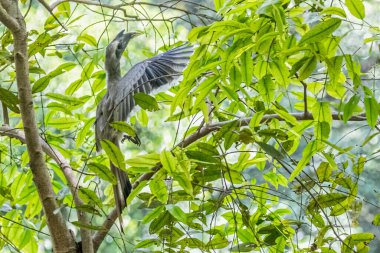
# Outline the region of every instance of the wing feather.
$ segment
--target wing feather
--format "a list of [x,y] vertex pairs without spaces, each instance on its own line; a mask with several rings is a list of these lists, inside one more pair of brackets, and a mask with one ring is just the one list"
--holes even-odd
[[187,45],[183,45],[141,62],[132,67],[128,72],[118,83],[115,87],[114,93],[117,101],[114,106],[124,108],[121,110],[114,107],[115,114],[113,118],[114,121],[125,121],[128,117],[135,105],[133,95],[138,92],[143,92],[147,94],[151,93],[155,89],[166,84],[170,83],[181,75],[186,66],[193,51],[192,47]]

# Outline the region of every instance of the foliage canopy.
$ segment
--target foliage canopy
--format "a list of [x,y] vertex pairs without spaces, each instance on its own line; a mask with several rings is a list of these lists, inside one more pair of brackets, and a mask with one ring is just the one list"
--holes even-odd
[[[362,1],[215,0],[213,4],[187,1],[173,3],[137,2],[117,5],[90,3],[72,0],[49,6],[54,15],[41,14],[41,4],[21,0],[20,7],[25,15],[28,32],[29,70],[36,115],[54,191],[62,213],[79,242],[83,230],[90,230],[99,243],[108,235],[99,250],[111,249],[166,252],[216,251],[225,252],[365,252],[380,248],[373,232],[380,223],[378,200],[362,198],[360,192],[364,170],[373,173],[377,155],[379,105],[376,96],[378,84],[376,63],[366,64],[378,56],[380,26],[369,21],[367,4]],[[2,25],[0,57],[0,99],[4,109],[0,148],[0,248],[12,251],[36,252],[50,248],[41,243],[50,239],[46,220],[29,165],[29,156],[18,128],[23,128],[16,89],[12,32]],[[94,115],[96,107],[106,90],[106,76],[103,68],[105,45],[120,26],[145,31],[147,44],[135,39],[124,54],[126,66],[187,41],[195,45],[195,51],[180,83],[153,96],[135,94],[135,101],[141,107],[128,122],[113,122],[113,127],[131,136],[139,135],[143,143],[140,148],[127,143],[121,150],[107,141],[102,142],[105,153],[94,153]],[[135,188],[127,200],[129,217],[125,235],[114,227],[112,187],[115,177],[108,168],[109,161],[128,171]],[[363,225],[359,217],[366,208],[371,210],[371,225]],[[77,216],[83,211],[90,221],[84,225]],[[75,185],[69,180],[67,169],[73,174]],[[357,31],[366,33],[357,39]],[[117,27],[113,24],[117,21],[123,23]],[[107,224],[109,214],[113,220]],[[40,14],[42,18],[33,22]]]

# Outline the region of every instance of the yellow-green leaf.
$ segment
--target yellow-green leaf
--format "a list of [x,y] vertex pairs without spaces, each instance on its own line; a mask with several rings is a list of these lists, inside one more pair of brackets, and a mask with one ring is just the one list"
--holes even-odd
[[160,161],[160,155],[155,153],[151,153],[153,154],[148,154],[137,156],[134,158],[133,158],[126,160],[126,162],[129,166],[136,167],[153,167],[157,165]]
[[373,128],[376,126],[378,117],[378,104],[376,100],[373,96],[369,97],[365,97],[364,99],[364,102],[366,114],[366,118],[369,125],[370,126]]
[[92,46],[96,47],[97,43],[96,39],[91,35],[87,34],[81,34],[81,35],[77,37],[78,42],[79,41],[82,41],[91,46]]
[[364,19],[365,15],[365,8],[363,3],[362,0],[346,0],[345,3],[348,9],[353,16],[359,19]]
[[117,183],[115,175],[111,172],[110,168],[102,164],[98,163],[89,163],[88,166],[89,170],[94,173],[100,178],[109,182],[113,184],[115,184]]
[[301,172],[307,164],[311,160],[312,156],[323,148],[323,143],[317,140],[313,140],[307,144],[302,154],[302,158],[301,159],[298,163],[296,167],[289,177],[289,182],[294,180]]
[[281,86],[286,87],[288,86],[289,82],[289,71],[287,67],[285,66],[284,62],[280,59],[278,59],[278,60],[270,62],[270,69],[272,74],[275,79]]
[[127,123],[123,121],[118,121],[110,123],[111,126],[117,130],[118,130],[127,134],[132,137],[135,137],[136,135],[136,133],[133,127]]
[[48,126],[53,127],[58,129],[67,130],[76,127],[78,120],[74,118],[65,117],[63,118],[53,118],[48,120]]
[[150,111],[157,111],[159,108],[158,104],[155,98],[147,94],[141,92],[139,93],[134,94],[134,99],[137,105],[138,105],[143,109]]
[[101,143],[102,148],[104,149],[108,157],[113,164],[118,168],[122,170],[126,171],[124,157],[122,153],[119,148],[115,144],[108,140],[102,140]]
[[176,171],[177,161],[175,157],[170,153],[172,152],[167,151],[163,150],[165,151],[162,151],[160,156],[160,160],[164,169],[168,171],[169,173],[173,173]]
[[344,10],[338,7],[327,7],[329,8],[324,8],[320,13],[320,15],[335,15],[340,16],[344,18],[346,18],[346,14]]
[[301,44],[310,43],[316,42],[322,40],[330,35],[340,26],[341,22],[341,20],[337,18],[331,18],[316,25],[310,30],[305,34],[302,37],[299,43],[301,46]]

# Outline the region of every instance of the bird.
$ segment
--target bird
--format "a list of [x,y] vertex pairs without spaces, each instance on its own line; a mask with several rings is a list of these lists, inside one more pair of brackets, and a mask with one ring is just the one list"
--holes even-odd
[[[107,89],[106,93],[97,106],[96,114],[95,129],[96,149],[99,153],[102,149],[100,144],[102,140],[109,140],[118,147],[120,142],[124,140],[125,135],[119,131],[111,127],[110,123],[118,121],[127,121],[133,108],[135,107],[134,94],[140,92],[148,94],[160,87],[176,80],[181,76],[189,61],[190,57],[193,53],[193,47],[187,44],[182,45],[140,62],[136,64],[123,76],[121,76],[120,62],[122,55],[131,39],[142,34],[138,32],[126,32],[123,30],[106,46],[105,59],[105,66]],[[132,188],[127,172],[120,169],[110,162],[110,167],[117,180],[117,184],[113,185],[114,196],[120,222],[121,230],[123,231],[121,214],[123,209],[126,205],[126,200],[131,192]],[[129,138],[134,144],[139,144],[140,139],[136,136],[135,138]]]

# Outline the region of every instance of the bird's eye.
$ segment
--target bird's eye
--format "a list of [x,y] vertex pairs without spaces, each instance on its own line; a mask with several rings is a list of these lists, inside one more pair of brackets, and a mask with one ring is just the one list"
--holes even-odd
[[122,50],[122,44],[120,42],[117,46],[117,50]]

